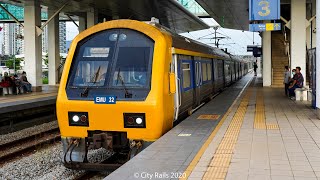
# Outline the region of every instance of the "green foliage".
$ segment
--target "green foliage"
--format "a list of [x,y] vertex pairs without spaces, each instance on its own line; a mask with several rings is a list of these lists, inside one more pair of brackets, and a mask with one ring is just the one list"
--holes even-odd
[[20,64],[22,60],[21,58],[15,58],[15,56],[11,56],[5,63],[5,64],[9,69],[13,69],[15,68],[16,70],[20,70],[21,68]]
[[43,79],[42,77],[42,83],[44,84],[48,84],[48,77],[44,77]]

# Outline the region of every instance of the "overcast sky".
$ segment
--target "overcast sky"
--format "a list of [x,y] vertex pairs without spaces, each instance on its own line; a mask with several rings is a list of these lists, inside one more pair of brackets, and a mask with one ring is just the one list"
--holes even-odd
[[[223,28],[220,28],[216,31],[218,32],[217,36],[220,37],[222,36],[227,38],[220,40],[219,44],[223,44],[225,45],[220,45],[219,48],[227,48],[229,53],[240,55],[251,55],[252,53],[253,52],[249,53],[246,52],[247,48],[246,49],[247,45],[252,45],[253,43],[253,38],[255,42],[255,44],[261,45],[261,38],[258,33],[255,33],[246,31],[242,32],[241,30],[235,30]],[[211,28],[210,29],[191,32],[189,33],[185,33],[181,34],[192,39],[197,40],[204,43],[209,45],[214,46],[214,39],[202,39],[205,38],[210,38],[214,37],[214,30],[215,29]],[[67,40],[72,40],[78,33],[78,28],[71,22],[67,22]],[[211,18],[207,18],[202,20],[207,23],[210,26],[217,26],[218,24]]]

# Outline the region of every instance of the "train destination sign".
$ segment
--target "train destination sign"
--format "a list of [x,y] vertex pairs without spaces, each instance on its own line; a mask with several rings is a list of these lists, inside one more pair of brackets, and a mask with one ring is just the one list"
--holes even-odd
[[95,96],[94,99],[95,104],[116,104],[116,96]]
[[276,20],[280,19],[280,0],[249,0],[249,19],[250,21],[261,20]]
[[265,24],[250,24],[249,26],[249,30],[253,32],[269,31],[277,31],[281,30],[281,23],[267,23]]

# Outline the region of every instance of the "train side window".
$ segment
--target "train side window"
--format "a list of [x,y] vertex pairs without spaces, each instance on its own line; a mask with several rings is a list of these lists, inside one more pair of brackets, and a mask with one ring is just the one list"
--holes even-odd
[[182,67],[183,79],[183,88],[187,88],[191,87],[191,72],[190,63],[182,63]]
[[203,81],[207,81],[208,80],[207,73],[207,67],[206,63],[202,63],[202,77]]
[[211,63],[207,63],[207,68],[208,76],[208,80],[212,80],[212,67]]

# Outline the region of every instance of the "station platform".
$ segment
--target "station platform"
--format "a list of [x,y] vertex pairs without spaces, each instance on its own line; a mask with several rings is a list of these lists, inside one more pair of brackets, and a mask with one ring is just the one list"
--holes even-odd
[[40,92],[34,92],[26,94],[12,95],[6,95],[0,97],[0,135],[9,133],[29,127],[56,120],[55,113],[55,107],[57,94],[58,90],[58,86],[43,86],[43,90]]
[[11,95],[1,96],[0,99],[0,114],[10,112],[33,108],[46,105],[55,104],[58,90],[59,86],[51,86],[47,85],[42,87],[42,91],[40,92],[34,92],[26,94],[27,93],[16,95]]
[[259,180],[268,179],[276,180],[303,179],[320,179],[320,122],[315,112],[308,103],[293,101],[284,96],[283,88],[262,88],[262,79],[249,74],[233,85],[175,127],[132,159],[104,179],[208,179],[250,180],[255,179]]

